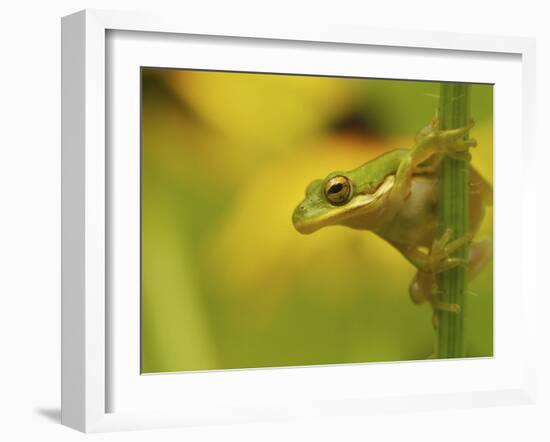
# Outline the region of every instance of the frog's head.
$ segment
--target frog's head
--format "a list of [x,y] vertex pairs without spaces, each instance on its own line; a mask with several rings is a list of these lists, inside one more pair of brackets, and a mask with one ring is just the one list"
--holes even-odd
[[323,227],[331,225],[343,225],[360,229],[370,229],[375,226],[383,213],[388,194],[394,183],[394,175],[389,175],[375,185],[367,183],[362,183],[358,176],[353,172],[334,172],[330,174],[323,180],[316,180],[310,183],[306,189],[305,198],[296,208],[293,213],[292,219],[294,226],[300,233],[307,234],[312,233]]

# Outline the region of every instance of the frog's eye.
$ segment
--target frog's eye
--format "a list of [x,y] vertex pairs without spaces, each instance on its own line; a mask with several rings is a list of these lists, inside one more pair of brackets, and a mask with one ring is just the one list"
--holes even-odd
[[344,176],[334,176],[327,181],[325,185],[325,195],[327,199],[331,204],[336,205],[341,205],[347,203],[351,197],[352,189],[350,180]]

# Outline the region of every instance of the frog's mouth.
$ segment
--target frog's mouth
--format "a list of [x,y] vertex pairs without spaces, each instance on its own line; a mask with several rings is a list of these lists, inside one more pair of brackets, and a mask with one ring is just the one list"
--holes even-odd
[[326,206],[317,208],[310,208],[306,211],[305,205],[301,204],[294,210],[293,217],[293,224],[297,231],[303,234],[309,234],[318,230],[323,227],[336,224],[343,224],[348,220],[358,217],[362,218],[366,221],[369,214],[375,214],[382,207],[384,197],[388,195],[395,182],[395,176],[390,174],[373,193],[355,194],[348,203],[341,206],[332,206],[327,210]]

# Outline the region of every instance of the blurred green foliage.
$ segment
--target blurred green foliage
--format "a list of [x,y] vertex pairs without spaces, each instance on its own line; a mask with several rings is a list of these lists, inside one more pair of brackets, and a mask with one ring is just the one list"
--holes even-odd
[[[143,68],[142,73],[142,367],[143,373],[197,370],[425,359],[433,350],[434,334],[429,306],[416,306],[408,298],[408,284],[416,271],[396,250],[373,234],[339,227],[326,228],[308,237],[294,231],[290,218],[308,183],[336,169],[350,169],[392,148],[411,146],[415,133],[429,123],[436,109],[439,83],[193,71]],[[491,356],[493,351],[493,309],[492,265],[487,266],[471,284],[467,300],[467,356]],[[492,183],[492,85],[473,85],[471,113],[477,124],[472,133],[480,145],[473,153],[473,165]],[[489,209],[478,237],[492,238],[492,213]]]

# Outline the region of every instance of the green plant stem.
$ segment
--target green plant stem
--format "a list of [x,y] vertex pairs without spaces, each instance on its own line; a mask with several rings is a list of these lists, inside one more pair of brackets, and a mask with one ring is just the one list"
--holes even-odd
[[[441,302],[452,304],[458,304],[461,309],[460,313],[456,313],[438,310],[437,351],[437,358],[458,358],[464,356],[464,326],[466,310],[465,305],[465,294],[467,282],[466,267],[460,266],[439,274],[437,280]],[[440,235],[449,228],[453,231],[453,239],[460,238],[469,232],[469,195],[468,191],[469,161],[447,157],[442,162],[441,173],[439,182],[438,215]],[[458,83],[441,83],[439,119],[441,130],[465,127],[469,118],[469,85]],[[455,251],[452,256],[467,258],[468,254],[468,244]]]

